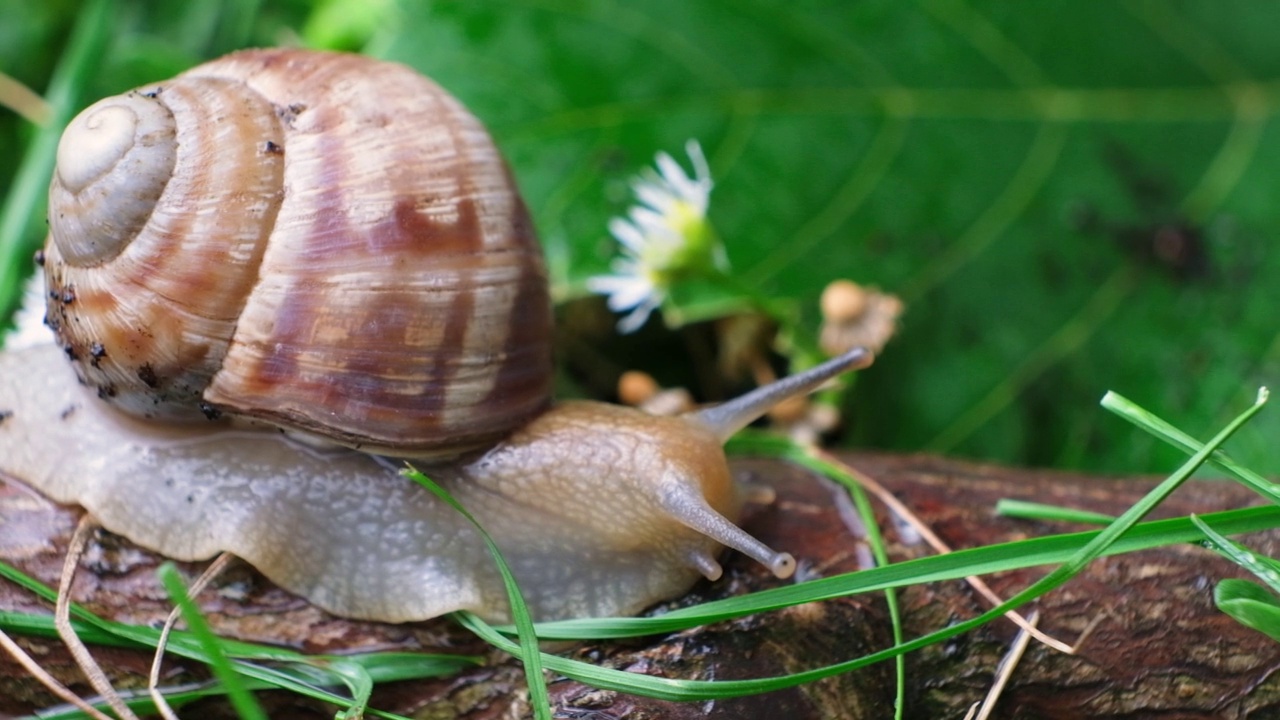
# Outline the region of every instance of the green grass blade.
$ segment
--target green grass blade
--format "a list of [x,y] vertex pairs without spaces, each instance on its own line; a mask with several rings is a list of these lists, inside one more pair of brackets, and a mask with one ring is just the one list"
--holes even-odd
[[[1190,454],[1197,452],[1203,446],[1198,441],[1126,398],[1109,391],[1102,400],[1103,407],[1156,437]],[[1217,451],[1210,456],[1208,461],[1229,473],[1255,492],[1276,504],[1280,504],[1280,487],[1268,481],[1256,473],[1238,464],[1222,451]],[[1260,401],[1265,402],[1267,391],[1264,387],[1259,392]]]
[[[345,683],[346,679],[330,669],[333,662],[360,665],[373,682],[440,677],[483,663],[478,657],[416,653],[370,653],[348,656],[309,656],[287,649],[219,638],[222,653],[235,659],[231,665],[252,688],[263,687],[283,689],[342,707],[352,707],[353,701],[323,688]],[[160,630],[144,626],[122,624],[104,620],[72,604],[73,628],[84,641],[100,645],[155,649]],[[20,634],[56,637],[52,616],[22,613],[0,612],[0,628]],[[168,653],[208,665],[210,660],[201,643],[188,632],[176,630],[169,636]],[[0,576],[51,602],[55,591],[12,567],[0,562]],[[265,667],[246,661],[287,663],[280,667]],[[369,708],[368,714],[391,718],[401,717]],[[221,690],[201,690],[204,695],[225,692]]]
[[[538,632],[542,638],[625,637],[676,631],[702,624],[797,604],[904,585],[953,579],[1039,565],[1063,563],[1067,574],[1099,554],[1112,554],[1179,542],[1198,541],[1204,536],[1188,519],[1176,519],[1136,525],[1137,521],[1188,477],[1210,452],[1203,449],[1126,513],[1102,531],[1054,536],[954,552],[766,591],[678,610],[657,618],[589,619],[538,624]],[[1275,508],[1252,508],[1213,515],[1215,526],[1232,533],[1272,528],[1280,517]],[[1215,448],[1262,407],[1260,401],[1238,417],[1206,447]]]
[[242,681],[221,648],[219,639],[211,630],[197,607],[188,595],[185,584],[172,563],[164,563],[158,570],[158,575],[172,601],[177,605],[192,635],[198,639],[209,658],[209,664],[215,676],[227,690],[229,699],[239,716],[244,720],[266,720],[267,716]]
[[[226,688],[216,680],[202,683],[187,684],[162,688],[161,693],[172,708],[180,708],[194,701],[214,697],[226,696]],[[143,714],[153,714],[157,711],[150,695],[142,690],[137,691],[123,691],[119,693],[127,706]],[[61,706],[54,708],[40,710],[37,715],[29,716],[28,720],[83,720],[88,716],[74,708]],[[276,689],[275,685],[263,681],[246,678],[242,681],[247,689],[256,691]],[[393,720],[412,720],[411,718],[370,708],[366,711],[366,715]]]
[[220,14],[213,39],[206,52],[210,56],[218,56],[244,47],[252,37],[254,25],[262,9],[262,0],[224,0],[220,5]]
[[[706,681],[674,680],[644,676],[593,666],[562,658],[543,656],[544,666],[601,688],[676,700],[725,698],[785,688],[849,671],[945,640],[989,622],[1033,599],[1060,586],[1093,559],[1113,549],[1147,512],[1183,482],[1228,438],[1261,409],[1266,397],[1260,393],[1258,402],[1233,420],[1193,457],[1104,530],[1092,534],[1091,538],[1069,556],[1063,564],[1038,581],[1006,601],[974,618],[881,651],[853,660],[782,677],[745,681]],[[469,614],[461,614],[460,621],[486,640],[512,653],[523,651],[495,629]]]
[[339,718],[361,718],[366,711],[374,685],[374,680],[362,665],[339,658],[332,658],[327,660],[313,661],[310,667],[323,669],[326,676],[340,678],[351,694],[351,698],[343,711],[339,714]]
[[1006,517],[1049,522],[1063,522],[1092,525],[1105,525],[1116,520],[1115,516],[1088,511],[1014,499],[1002,499],[997,502],[996,509],[997,514]]
[[112,32],[116,4],[111,0],[89,0],[77,10],[78,17],[70,38],[50,81],[45,97],[52,110],[51,122],[39,129],[27,150],[15,174],[13,184],[0,211],[0,327],[6,325],[17,304],[22,280],[31,270],[32,239],[38,232],[37,227],[45,218],[46,195],[61,132],[78,108],[88,78],[98,69],[103,51]]
[[472,656],[385,651],[364,653],[341,657],[344,661],[360,665],[374,682],[378,683],[446,676],[467,668],[477,667],[483,664],[483,658]]
[[[844,468],[813,455],[808,448],[783,437],[787,445],[786,457],[803,457],[805,466],[843,486],[854,503],[859,518],[866,533],[866,541],[871,550],[877,567],[885,567],[890,565],[886,543],[882,534],[873,508],[865,490]],[[891,634],[895,644],[903,644],[905,637],[900,606],[894,588],[885,588],[884,593],[891,626]],[[901,719],[905,710],[906,675],[905,656],[894,657],[896,686],[895,697],[895,718]],[[783,458],[785,453],[766,453],[767,456]]]
[[[482,664],[482,658],[418,653],[367,653],[350,656],[307,656],[287,650],[220,639],[225,654],[231,657],[250,655],[261,661],[290,663],[278,668],[263,667],[247,662],[233,661],[232,666],[250,687],[284,689],[342,707],[351,706],[351,700],[322,688],[342,684],[342,679],[328,669],[333,662],[357,664],[364,668],[374,683],[445,676]],[[85,620],[73,620],[73,627],[82,640],[96,645],[154,649],[158,636],[151,628],[122,625],[118,630],[105,630]],[[23,613],[0,612],[0,627],[11,633],[57,638],[52,616]],[[170,635],[169,653],[208,665],[208,657],[194,638],[181,630]],[[202,695],[225,694],[224,690],[201,690]],[[367,713],[390,717],[399,717],[371,709]],[[105,625],[119,625],[94,618]],[[146,638],[140,642],[132,637]]]
[[1205,534],[1207,544],[1219,554],[1252,573],[1269,586],[1273,592],[1280,593],[1280,574],[1277,570],[1274,561],[1268,562],[1268,558],[1261,557],[1239,544],[1232,541],[1218,532],[1201,518],[1192,515],[1191,521]]
[[[1101,533],[1086,531],[960,550],[945,555],[931,556],[716,601],[648,618],[593,618],[542,623],[536,625],[540,637],[547,639],[623,638],[675,632],[706,623],[730,619],[804,603],[924,583],[960,579],[965,577],[1063,563]],[[1140,523],[1104,551],[1105,556],[1203,540],[1203,535],[1186,517]],[[1223,533],[1238,534],[1280,528],[1280,507],[1255,507],[1203,515]],[[499,629],[507,633],[514,630],[505,626]]]
[[[315,660],[339,659],[359,663],[376,679],[405,679],[436,676],[464,667],[483,664],[482,658],[471,656],[399,652],[386,652],[339,656],[309,655],[285,648],[226,639],[221,639],[222,649],[229,657],[267,662],[310,663]],[[73,603],[71,609],[73,624],[81,638],[101,645],[156,647],[160,633],[158,629],[103,620]],[[0,627],[27,634],[56,635],[51,616],[0,611]],[[56,591],[13,567],[0,561],[0,576],[50,602],[54,602]],[[199,660],[198,643],[187,631],[175,630],[170,635],[168,650],[181,656]]]
[[[877,566],[884,567],[891,564],[886,544],[880,531],[877,519],[865,490],[843,471],[833,467],[827,475],[844,485],[852,498],[863,526],[867,534],[866,540],[871,550]],[[891,636],[895,644],[903,644],[905,637],[905,632],[902,621],[902,614],[896,591],[892,588],[885,588],[884,593],[891,626]],[[894,716],[897,720],[901,720],[906,706],[906,668],[904,656],[899,656],[894,659],[895,684]]]
[[[1203,539],[1206,534],[1189,519],[1138,524],[1140,519],[1216,452],[1217,447],[1260,409],[1266,397],[1260,396],[1259,402],[1238,417],[1175,472],[1103,531],[1031,540],[937,556],[722,601],[671,613],[661,618],[611,620],[612,627],[600,626],[617,638],[619,626],[629,631],[664,632],[741,614],[819,599],[823,593],[847,594],[968,575],[1012,568],[1060,562],[1061,566],[1003,604],[972,619],[857,659],[776,678],[720,682],[664,679],[613,670],[537,652],[533,634],[522,634],[519,645],[468,613],[459,614],[459,621],[490,643],[526,661],[526,671],[540,660],[545,667],[598,687],[677,700],[715,699],[780,689],[860,668],[963,633],[1057,587],[1091,560],[1101,555],[1174,542]],[[1280,525],[1280,508],[1272,506],[1216,513],[1204,518],[1216,533],[1233,533]],[[543,629],[557,627],[582,629],[600,620],[539,625],[542,635],[556,637]],[[111,626],[75,607],[77,620],[104,629]],[[253,677],[263,670],[247,664],[235,670]],[[675,619],[677,627],[660,629]],[[519,593],[511,579],[509,589]],[[313,677],[302,672],[303,682]]]
[[[191,702],[205,698],[225,696],[225,690],[221,684],[216,681],[188,684],[162,689],[162,694],[170,706],[177,709]],[[150,695],[144,690],[118,692],[128,707],[142,714],[153,714],[157,712]],[[28,716],[28,720],[84,720],[87,716],[77,709],[65,705],[39,711],[36,715]],[[269,689],[268,685],[246,680],[246,684],[256,690]]]
[[521,651],[517,656],[522,658],[534,714],[538,720],[551,720],[550,700],[546,687],[535,628],[515,579],[495,542],[469,512],[445,490],[416,469],[409,468],[404,473],[454,509],[469,521],[476,529],[485,542],[505,584]]

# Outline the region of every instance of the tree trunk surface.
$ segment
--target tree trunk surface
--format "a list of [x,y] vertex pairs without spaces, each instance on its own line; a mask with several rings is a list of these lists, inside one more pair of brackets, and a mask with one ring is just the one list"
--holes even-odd
[[[1037,602],[1042,630],[1071,644],[1089,628],[1076,655],[1063,654],[1032,642],[1001,695],[994,718],[1280,718],[1280,645],[1215,610],[1211,590],[1219,579],[1244,575],[1207,549],[1186,545],[1100,559],[1074,580]],[[521,667],[446,620],[396,625],[337,619],[282,591],[240,564],[197,598],[215,631],[227,636],[319,653],[418,650],[484,655],[490,664],[445,679],[391,683],[375,691],[372,707],[417,718],[515,719],[529,714]],[[807,605],[659,637],[558,647],[561,654],[619,669],[671,678],[727,680],[774,676],[852,659],[892,644],[883,596],[867,595]],[[1082,529],[1078,527],[1000,518],[993,511],[997,499],[1016,498],[1119,514],[1153,485],[1153,479],[1116,479],[981,465],[927,456],[852,454],[844,459],[888,488],[955,549]],[[689,703],[662,701],[599,690],[556,676],[549,685],[557,717],[583,720],[729,718],[891,718],[895,683],[892,662],[829,679],[756,697]],[[745,527],[769,544],[797,555],[802,580],[857,570],[868,556],[847,498],[838,489],[792,466],[773,461],[736,462],[736,470],[779,491],[774,505],[752,509]],[[1017,629],[1005,619],[906,657],[907,718],[959,718],[985,695]],[[73,599],[106,619],[157,625],[170,609],[153,571],[162,559],[101,531],[91,543],[73,589]],[[80,512],[50,504],[19,483],[0,484],[0,559],[55,587],[64,552]],[[990,606],[961,580],[905,589],[899,595],[907,637],[916,637],[979,614]],[[1189,482],[1156,512],[1160,518],[1258,504],[1259,500],[1234,482]],[[774,586],[781,583],[748,561],[734,557],[718,583],[702,583],[670,608]],[[0,715],[30,713],[55,701],[8,656],[0,652]],[[120,689],[144,686],[151,652],[94,647],[95,655]],[[42,665],[82,695],[91,694],[60,642],[46,638],[18,638]],[[335,708],[282,692],[258,693],[271,718],[331,718]],[[928,555],[928,549],[880,512],[894,561]],[[50,606],[17,587],[0,580],[0,610],[49,614]],[[1037,568],[986,578],[1006,598],[1048,572]],[[169,660],[166,683],[204,678],[205,671],[182,660]],[[208,701],[182,709],[183,718],[234,717],[224,705]],[[1280,555],[1280,532],[1249,537],[1249,546],[1270,556]],[[203,565],[179,565],[194,577]]]

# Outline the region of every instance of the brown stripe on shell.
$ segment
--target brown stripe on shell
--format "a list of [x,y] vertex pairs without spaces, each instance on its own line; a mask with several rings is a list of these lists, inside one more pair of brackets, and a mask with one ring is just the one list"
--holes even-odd
[[[441,432],[449,432],[459,446],[471,445],[476,437],[490,437],[510,421],[502,412],[519,406],[502,402],[486,405],[484,401],[507,358],[494,356],[495,333],[504,329],[511,310],[509,284],[489,281],[478,267],[466,276],[468,293],[460,293],[449,310],[442,351],[431,367],[431,385],[441,388],[442,402],[434,409]],[[456,180],[456,218],[442,238],[432,237],[432,245],[442,253],[477,254],[490,249],[491,229],[496,222],[499,236],[509,229],[514,198],[519,198],[513,184],[503,184],[495,189],[488,187],[494,167],[505,164],[492,162],[495,152],[487,135],[457,101],[444,94],[440,100],[439,127],[453,151],[451,173]],[[478,132],[480,147],[474,146]]]
[[[533,363],[545,375],[536,383],[506,363],[550,356],[549,323],[541,323],[549,304],[540,254],[503,162],[480,124],[436,85],[406,68],[363,58],[281,50],[238,53],[201,69],[202,74],[237,74],[278,107],[302,107],[286,130],[285,200],[277,217],[277,235],[264,256],[260,280],[238,326],[235,341],[205,398],[222,409],[322,433],[347,444],[395,455],[450,454],[501,436],[548,404],[550,363]],[[542,337],[519,336],[530,348],[512,353],[512,306],[536,295],[543,314],[533,313],[530,324],[548,326]]]
[[[548,281],[541,262],[531,262],[526,265],[518,283],[518,290],[509,314],[502,362],[490,393],[482,402],[487,406],[496,406],[513,398],[528,398],[520,405],[534,405],[550,396],[553,371],[552,348],[544,339],[554,336],[551,308],[547,289]],[[537,243],[527,209],[519,198],[513,216],[517,219],[512,229],[516,235],[532,243]]]
[[[457,365],[464,360],[465,342],[469,329],[474,325],[477,301],[474,274],[470,268],[459,268],[456,292],[440,319],[442,325],[439,337],[431,342],[432,350],[424,387],[431,389],[422,395],[420,409],[425,423],[438,427],[440,432],[454,433],[458,424],[445,418],[450,385],[455,381]],[[419,247],[431,247],[447,254],[477,252],[478,227],[473,204],[468,200],[460,203],[460,220],[452,225],[424,222],[422,216],[412,211],[397,211],[394,232],[389,227],[384,236],[397,236],[419,242]],[[403,222],[404,217],[417,218],[410,222]],[[467,445],[473,443],[462,439],[459,444]],[[406,207],[407,203],[400,203],[396,207]]]

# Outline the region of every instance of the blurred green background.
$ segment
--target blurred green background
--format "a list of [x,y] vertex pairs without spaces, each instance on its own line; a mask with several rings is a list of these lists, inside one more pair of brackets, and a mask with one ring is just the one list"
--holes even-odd
[[[162,78],[239,46],[288,44],[356,50],[410,64],[444,84],[488,124],[514,167],[551,259],[557,301],[581,297],[585,278],[605,270],[615,247],[604,226],[630,203],[628,180],[660,150],[679,156],[688,137],[702,141],[716,180],[710,213],[741,281],[799,308],[802,332],[817,333],[816,299],[827,281],[843,276],[897,293],[908,303],[900,334],[856,386],[846,442],[855,446],[932,451],[1020,464],[1122,472],[1168,471],[1178,457],[1097,408],[1104,390],[1119,391],[1194,434],[1209,434],[1280,376],[1280,340],[1276,320],[1280,255],[1270,250],[1280,219],[1273,174],[1280,148],[1280,3],[1049,1],[1033,3],[709,0],[480,0],[414,3],[379,0],[193,2],[0,0],[0,71],[44,95],[77,36],[91,43],[89,72],[67,81],[63,103],[77,109],[102,96]],[[1265,474],[1280,471],[1280,412],[1270,410],[1232,441],[1231,453]],[[0,193],[12,193],[20,162],[39,133],[34,125],[0,108]],[[25,269],[43,231],[42,210],[24,211],[27,227],[0,241]],[[688,360],[677,351],[661,362],[678,366]],[[12,308],[13,281],[0,294]]]

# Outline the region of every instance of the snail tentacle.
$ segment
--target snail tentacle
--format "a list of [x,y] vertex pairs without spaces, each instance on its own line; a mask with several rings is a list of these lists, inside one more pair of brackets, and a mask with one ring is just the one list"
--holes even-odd
[[866,347],[858,347],[800,373],[783,378],[722,404],[686,414],[686,418],[707,428],[716,434],[723,442],[784,400],[809,393],[832,378],[851,370],[864,368],[872,364],[875,355]]
[[[45,248],[46,320],[58,337],[55,344],[0,353],[0,475],[21,479],[55,501],[81,505],[106,528],[176,560],[198,560],[229,552],[319,607],[350,617],[402,623],[467,609],[491,621],[508,619],[507,593],[480,537],[462,516],[389,466],[386,457],[411,458],[470,511],[500,547],[538,619],[631,614],[723,572],[716,555],[726,546],[740,550],[781,578],[794,572],[795,561],[736,526],[746,494],[733,482],[721,444],[771,405],[871,359],[860,350],[716,408],[672,419],[590,401],[551,404],[553,331],[547,272],[528,211],[509,169],[480,122],[441,87],[407,67],[348,54],[270,48],[233,53],[153,86],[96,104],[75,120],[62,142],[50,198],[50,239]],[[281,431],[325,443],[326,453],[286,437]]]

